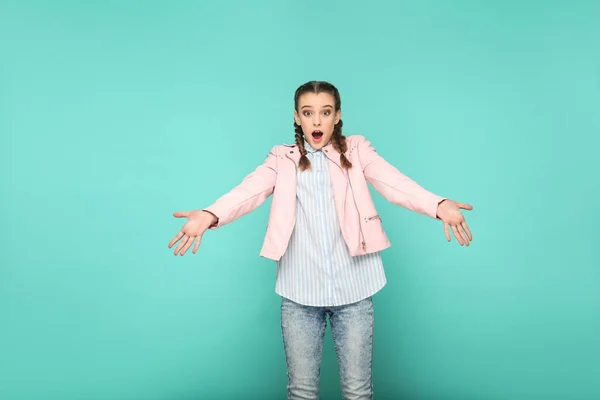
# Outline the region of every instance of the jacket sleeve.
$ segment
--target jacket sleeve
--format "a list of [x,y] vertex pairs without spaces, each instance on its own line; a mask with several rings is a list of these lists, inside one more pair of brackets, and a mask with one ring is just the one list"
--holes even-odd
[[259,166],[250,174],[245,177],[241,183],[215,201],[211,206],[202,209],[215,215],[219,220],[209,228],[216,229],[233,221],[254,210],[268,198],[273,193],[276,181],[277,173],[277,166],[276,147],[273,147],[263,164]]
[[359,136],[357,147],[361,164],[363,169],[364,176],[379,193],[390,202],[410,210],[433,218],[437,218],[437,206],[444,198],[428,191],[399,171],[380,156],[366,138]]

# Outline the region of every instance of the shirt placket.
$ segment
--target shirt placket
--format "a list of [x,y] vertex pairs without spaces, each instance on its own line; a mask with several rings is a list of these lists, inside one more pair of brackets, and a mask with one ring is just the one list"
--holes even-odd
[[325,166],[326,158],[321,151],[315,153],[317,161],[316,163],[319,186],[319,203],[320,221],[324,239],[323,244],[324,265],[326,266],[327,286],[327,299],[329,304],[334,304],[332,253],[332,238],[329,233],[328,226],[330,216],[326,216],[326,204],[328,200],[328,190],[331,190],[326,186],[329,184],[328,177],[325,170]]

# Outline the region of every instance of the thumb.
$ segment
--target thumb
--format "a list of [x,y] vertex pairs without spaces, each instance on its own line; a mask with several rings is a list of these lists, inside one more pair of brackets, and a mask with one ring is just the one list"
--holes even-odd
[[174,211],[173,216],[179,218],[185,217],[189,217],[190,213],[191,212],[175,212]]
[[459,207],[460,208],[470,210],[474,209],[473,208],[471,205],[462,203],[458,203]]

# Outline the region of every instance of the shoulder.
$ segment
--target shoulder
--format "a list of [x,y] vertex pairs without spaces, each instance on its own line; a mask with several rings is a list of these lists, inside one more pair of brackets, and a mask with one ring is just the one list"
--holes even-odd
[[297,146],[298,145],[292,144],[281,144],[277,145],[274,145],[271,150],[270,153],[276,156],[278,156],[283,155],[283,154],[294,150]]
[[351,163],[354,160],[359,160],[361,164],[369,163],[373,158],[378,156],[377,151],[373,147],[371,143],[365,136],[361,135],[350,135],[346,136],[347,142],[347,151],[346,156],[350,159]]
[[367,139],[362,135],[350,135],[346,136],[347,150],[348,155],[351,155],[354,151],[355,153],[356,149],[362,147],[365,142],[369,143],[368,142]]
[[366,139],[363,135],[361,135],[355,134],[357,135],[350,135],[346,136],[346,139],[348,147],[352,147],[363,143],[367,140]]
[[295,144],[287,144],[283,143],[285,144],[276,145],[273,147],[273,151],[280,153],[292,150],[296,148],[298,146]]

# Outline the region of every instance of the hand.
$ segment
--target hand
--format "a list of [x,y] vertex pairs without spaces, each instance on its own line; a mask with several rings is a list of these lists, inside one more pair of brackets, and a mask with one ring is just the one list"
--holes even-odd
[[196,253],[201,241],[201,238],[205,231],[218,220],[216,216],[206,211],[200,210],[195,210],[188,212],[175,212],[172,216],[179,218],[185,217],[189,219],[184,225],[180,232],[175,236],[168,246],[170,248],[178,241],[181,239],[181,241],[174,251],[174,255],[179,255],[183,256],[196,239],[196,243],[193,249],[193,253]]
[[462,247],[465,243],[468,247],[472,239],[472,235],[468,227],[465,219],[460,210],[461,209],[471,210],[474,208],[470,205],[461,203],[446,199],[438,204],[437,215],[444,223],[444,229],[447,240],[450,242],[451,238],[449,231],[449,226],[452,230],[454,235]]

